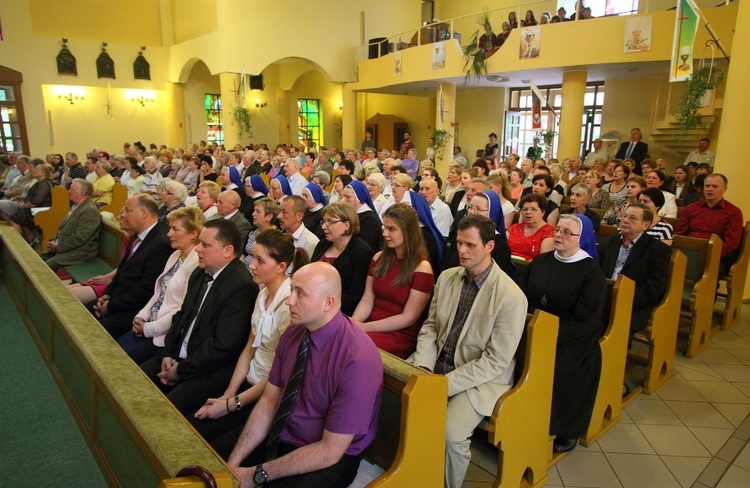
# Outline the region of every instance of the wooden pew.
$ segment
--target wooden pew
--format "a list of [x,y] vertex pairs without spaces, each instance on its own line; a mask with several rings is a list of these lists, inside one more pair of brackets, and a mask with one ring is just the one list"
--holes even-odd
[[38,212],[34,217],[34,223],[42,229],[42,236],[41,241],[42,245],[42,249],[46,249],[46,244],[49,240],[54,239],[57,234],[60,224],[70,209],[70,204],[68,192],[65,188],[57,186],[52,188],[52,202],[51,207],[47,210]]
[[558,318],[538,309],[533,316],[528,316],[523,337],[516,354],[515,386],[500,397],[490,418],[484,427],[487,431],[489,441],[499,449],[495,487],[514,488],[521,486],[540,487],[546,484],[548,463],[551,455],[554,437],[549,435],[549,431],[558,327]]
[[40,359],[45,361],[109,486],[138,487],[157,486],[162,479],[172,478],[185,465],[200,464],[216,475],[224,472],[236,487],[238,483],[226,465],[195,432],[158,389],[127,356],[111,337],[69,292],[55,275],[16,232],[4,232],[0,238],[0,262],[6,287],[40,353]]
[[674,373],[674,357],[679,326],[680,314],[687,261],[687,257],[677,249],[673,249],[670,262],[670,276],[664,297],[659,305],[653,310],[647,328],[643,331],[635,334],[634,340],[647,344],[649,351],[642,391],[647,394],[651,394],[664,384]]
[[102,206],[99,210],[101,212],[110,212],[116,217],[118,216],[121,210],[128,198],[128,191],[126,186],[119,184],[115,184],[112,188],[112,202],[106,205]]
[[379,413],[378,432],[372,443],[365,452],[365,458],[387,470],[367,487],[383,488],[413,486],[442,487],[444,482],[445,437],[448,391],[447,377],[429,373],[381,350],[384,367],[384,379],[383,402]]
[[726,281],[727,294],[721,293],[719,294],[725,298],[725,307],[721,316],[720,325],[721,330],[729,330],[732,326],[738,322],[741,316],[741,309],[748,268],[748,263],[750,263],[750,246],[749,242],[750,234],[750,220],[745,225],[742,238],[739,257],[731,267],[729,273],[726,277],[718,277]]
[[686,274],[682,302],[683,315],[690,317],[691,325],[685,355],[689,358],[695,357],[709,345],[712,332],[712,323],[714,302],[718,277],[719,263],[721,256],[722,241],[717,235],[713,234],[709,240],[676,235],[672,247],[683,252],[687,258]]
[[602,353],[602,361],[601,374],[594,407],[589,427],[581,439],[581,445],[589,446],[617,423],[621,420],[622,394],[633,300],[635,291],[635,282],[621,274],[611,289],[608,327],[599,342]]
[[[196,433],[156,387],[126,355],[90,314],[67,291],[58,278],[16,232],[4,232],[0,237],[0,266],[7,289],[38,348],[42,359],[46,362],[105,477],[110,486],[182,488],[189,486],[202,487],[206,485],[194,478],[177,476],[186,465],[202,465],[215,477],[220,488],[237,487],[239,483],[227,466]],[[364,454],[368,457],[387,470],[368,486],[386,488],[409,486],[442,487],[448,386],[445,376],[431,374],[381,351],[384,367],[383,406],[379,413],[379,429],[375,440]]]
[[97,258],[88,262],[63,267],[70,277],[72,281],[78,283],[89,279],[94,276],[103,275],[108,273],[118,266],[121,258],[124,239],[126,235],[121,229],[117,221],[103,218],[99,238]]

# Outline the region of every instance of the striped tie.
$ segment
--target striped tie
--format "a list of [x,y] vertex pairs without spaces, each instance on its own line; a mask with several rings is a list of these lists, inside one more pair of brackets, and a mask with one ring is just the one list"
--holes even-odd
[[296,397],[301,385],[304,375],[311,338],[309,332],[305,332],[298,349],[297,358],[281,402],[269,432],[266,443],[266,462],[276,458],[278,450],[280,438],[291,410],[295,403]]

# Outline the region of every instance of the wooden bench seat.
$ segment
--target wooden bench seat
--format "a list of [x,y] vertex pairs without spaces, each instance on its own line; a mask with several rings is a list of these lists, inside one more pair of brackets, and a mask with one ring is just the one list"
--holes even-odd
[[[0,237],[0,266],[7,289],[39,350],[41,358],[45,360],[105,477],[110,486],[181,488],[188,486],[205,486],[195,478],[176,477],[181,468],[191,465],[203,466],[215,477],[219,488],[239,487],[239,482],[226,465],[190,426],[171,404],[62,284],[58,278],[16,232],[4,232]],[[387,487],[420,486],[442,488],[448,385],[445,376],[429,373],[381,351],[384,367],[383,407],[379,413],[379,430],[374,442],[364,454],[386,470],[368,486]]]
[[70,204],[68,192],[65,188],[56,186],[52,188],[51,199],[51,205],[49,209],[38,212],[34,217],[34,223],[42,229],[41,241],[43,250],[46,248],[46,243],[56,237],[60,224],[70,209]]
[[719,295],[725,297],[725,306],[720,318],[719,323],[721,330],[728,330],[741,319],[741,309],[748,268],[750,261],[750,220],[745,225],[740,246],[740,253],[736,261],[730,268],[728,275],[718,279],[726,281],[726,293],[720,293]]
[[549,431],[558,327],[558,318],[538,309],[533,315],[528,316],[524,333],[516,355],[515,386],[500,397],[491,416],[483,427],[487,430],[489,442],[498,448],[498,465],[494,487],[516,488],[520,486],[541,487],[547,482],[547,468],[552,452],[553,436],[549,436]]
[[99,208],[99,212],[110,212],[116,217],[117,217],[128,198],[128,191],[126,186],[119,184],[115,184],[112,188],[112,202]]
[[102,224],[99,235],[98,251],[97,258],[91,261],[74,265],[65,266],[64,270],[70,277],[73,282],[79,283],[87,280],[95,276],[106,274],[110,272],[118,266],[121,258],[124,240],[126,236],[125,232],[121,230],[117,221],[106,219],[102,219]]
[[659,305],[653,310],[647,328],[643,331],[635,334],[634,340],[647,344],[649,349],[645,375],[642,390],[645,394],[651,394],[673,376],[675,351],[679,326],[680,314],[687,261],[687,257],[679,250],[673,248],[670,263],[670,275],[664,297]]
[[611,293],[607,294],[608,306],[605,306],[605,312],[608,316],[608,327],[599,342],[602,354],[602,361],[601,374],[592,416],[588,429],[581,439],[581,444],[585,446],[590,445],[621,420],[622,394],[630,326],[635,288],[635,282],[621,274],[613,285],[610,279],[607,284],[611,287]]
[[690,330],[685,355],[689,358],[695,357],[709,345],[712,332],[713,311],[721,254],[722,241],[717,235],[713,234],[709,240],[676,235],[672,248],[681,250],[687,257],[685,284],[683,290],[682,305],[683,315],[688,317],[690,321]]

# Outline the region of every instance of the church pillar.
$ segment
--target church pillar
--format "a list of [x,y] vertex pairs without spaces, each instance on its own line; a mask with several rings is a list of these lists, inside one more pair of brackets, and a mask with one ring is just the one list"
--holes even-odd
[[584,111],[584,101],[587,79],[587,71],[582,70],[578,71],[568,71],[563,73],[562,90],[562,106],[558,131],[559,135],[559,141],[556,153],[558,159],[560,160],[581,154],[581,138],[582,122]]
[[342,89],[342,147],[349,148],[354,148],[359,147],[357,140],[357,92],[351,89],[349,84],[343,84]]
[[[740,2],[738,6],[731,59],[728,69],[721,120],[716,147],[716,155],[714,171],[725,175],[728,180],[728,189],[724,197],[741,209],[745,220],[750,220],[750,194],[747,190],[748,179],[746,166],[743,161],[741,148],[750,130],[750,119],[747,115],[747,81],[750,77],[750,51],[739,47],[750,45],[750,2]],[[750,287],[746,285],[743,298],[750,298]]]
[[444,146],[442,152],[436,155],[436,168],[440,174],[445,175],[447,174],[448,165],[452,159],[454,143],[454,134],[456,103],[456,83],[439,83],[437,88],[436,101],[436,116],[435,127],[439,130],[445,130],[448,134],[444,141]]
[[230,149],[237,143],[243,144],[239,134],[239,128],[233,116],[234,109],[238,106],[237,96],[237,92],[240,82],[240,75],[236,73],[219,73],[222,110],[223,134],[225,147]]
[[187,132],[185,125],[184,85],[175,83],[168,83],[166,86],[166,98],[169,143],[171,147],[188,147]]

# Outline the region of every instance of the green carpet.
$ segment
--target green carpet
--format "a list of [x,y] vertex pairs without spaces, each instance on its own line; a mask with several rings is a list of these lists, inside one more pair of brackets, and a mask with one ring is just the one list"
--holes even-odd
[[64,487],[107,487],[106,483],[45,363],[41,358],[4,285],[0,283],[0,406],[0,486],[17,488]]

